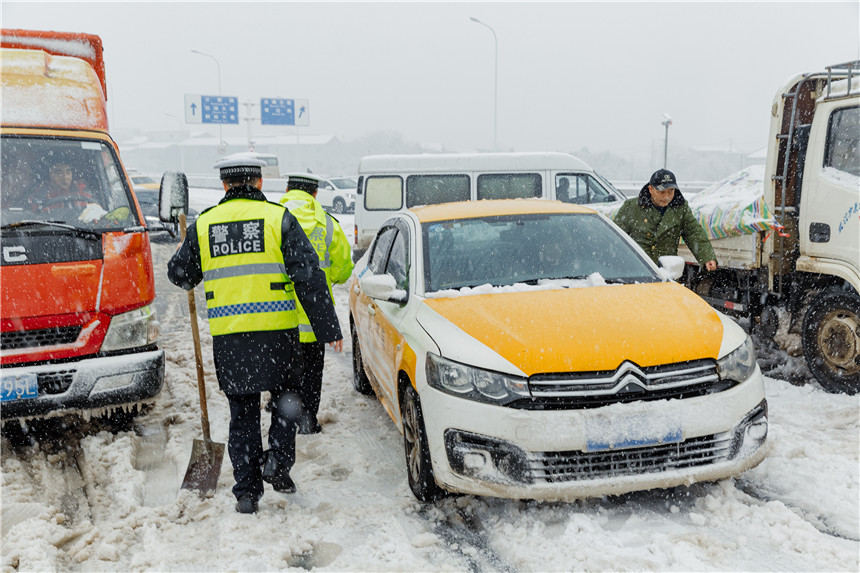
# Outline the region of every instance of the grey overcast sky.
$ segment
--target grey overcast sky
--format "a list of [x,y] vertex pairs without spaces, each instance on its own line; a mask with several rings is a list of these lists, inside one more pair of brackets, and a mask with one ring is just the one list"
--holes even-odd
[[[770,104],[780,84],[789,76],[860,58],[860,2],[554,2],[550,3],[334,2],[22,2],[2,0],[2,27],[85,32],[101,35],[105,47],[111,127],[176,130],[184,119],[184,94],[218,95],[218,75],[215,60],[191,52],[192,48],[215,56],[220,66],[223,94],[258,103],[261,97],[308,98],[311,124],[303,128],[251,125],[253,134],[333,135],[347,141],[379,130],[400,132],[407,140],[458,150],[491,149],[494,137],[494,40],[492,30],[469,19],[475,17],[492,27],[498,39],[498,144],[501,149],[574,151],[584,147],[626,155],[647,151],[664,140],[663,113],[671,114],[670,142],[682,146],[730,148],[751,153],[766,144]],[[224,127],[224,135],[246,136],[247,124]]]

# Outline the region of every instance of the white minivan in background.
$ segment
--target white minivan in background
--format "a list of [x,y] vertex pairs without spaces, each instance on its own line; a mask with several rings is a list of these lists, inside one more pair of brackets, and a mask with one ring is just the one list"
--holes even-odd
[[287,180],[290,176],[300,176],[317,180],[318,188],[317,199],[327,212],[338,214],[354,212],[356,200],[356,179],[351,176],[336,176],[332,177],[310,173],[287,173],[280,176]]
[[624,195],[583,161],[569,154],[557,152],[510,152],[498,153],[387,155],[366,156],[360,160],[356,193],[353,259],[358,260],[367,249],[380,226],[394,214],[416,206],[470,200],[524,198],[544,198],[579,204],[606,203],[625,199]]

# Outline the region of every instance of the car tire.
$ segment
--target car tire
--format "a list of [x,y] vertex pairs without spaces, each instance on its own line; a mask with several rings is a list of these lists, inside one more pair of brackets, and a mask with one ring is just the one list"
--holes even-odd
[[355,390],[361,394],[368,396],[374,395],[374,392],[364,368],[356,327],[353,323],[351,326],[352,354],[353,370],[353,385]]
[[860,296],[853,292],[832,287],[817,296],[811,303],[804,318],[802,334],[802,343],[805,359],[811,372],[826,391],[833,393],[855,394],[860,392],[860,325]]
[[435,482],[423,418],[423,414],[418,396],[411,384],[407,383],[402,393],[401,400],[402,427],[404,440],[405,458],[408,482],[413,495],[421,502],[431,502],[443,496],[444,492]]
[[332,211],[337,214],[341,214],[345,213],[346,208],[346,204],[344,200],[340,197],[336,197],[333,201]]

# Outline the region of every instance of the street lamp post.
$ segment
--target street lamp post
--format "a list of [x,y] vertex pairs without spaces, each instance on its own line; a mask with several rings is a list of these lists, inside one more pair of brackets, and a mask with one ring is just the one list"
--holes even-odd
[[489,25],[474,17],[470,17],[470,20],[486,27],[492,32],[494,39],[494,151],[498,151],[497,134],[497,120],[498,98],[498,45],[497,36],[495,30]]
[[668,138],[668,134],[669,126],[672,125],[672,118],[668,113],[664,113],[663,116],[664,120],[661,125],[665,126],[664,149],[664,161],[663,168],[666,169],[667,167],[667,160]]
[[[218,93],[219,99],[222,95],[222,91],[220,63],[216,57],[212,55],[195,49],[189,50],[193,53],[211,58],[216,63],[218,78]],[[223,129],[222,124],[219,123],[219,135],[218,152],[220,155],[224,155],[225,149],[223,138]]]

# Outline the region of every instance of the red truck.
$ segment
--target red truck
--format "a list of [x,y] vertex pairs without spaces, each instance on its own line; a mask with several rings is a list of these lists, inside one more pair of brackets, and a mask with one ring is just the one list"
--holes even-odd
[[2,86],[0,217],[2,248],[0,267],[0,418],[3,422],[76,413],[91,415],[114,411],[135,412],[158,396],[164,382],[164,352],[157,347],[158,324],[152,306],[155,295],[153,263],[147,227],[116,145],[109,134],[106,107],[107,97],[102,43],[98,35],[3,29],[0,33],[0,79]]

